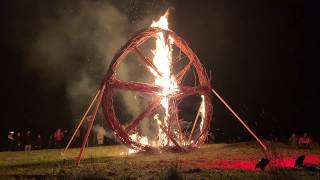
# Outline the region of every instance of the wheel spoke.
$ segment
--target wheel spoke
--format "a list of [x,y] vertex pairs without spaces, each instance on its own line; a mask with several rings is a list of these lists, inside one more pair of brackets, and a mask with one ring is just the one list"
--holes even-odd
[[169,131],[168,130],[164,125],[160,124],[160,129],[161,127],[162,131],[166,133],[166,134],[169,138],[176,146],[177,147],[181,150],[183,151],[186,149],[183,149],[175,139],[174,136],[174,134],[173,134]]
[[111,82],[111,86],[114,88],[124,90],[136,91],[150,93],[160,93],[162,91],[163,87],[155,85],[151,85],[146,83],[136,82],[130,82],[132,81],[127,82],[115,79]]
[[189,62],[176,76],[176,80],[178,84],[180,84],[182,80],[188,71],[191,69],[192,65],[192,61],[189,61]]
[[174,98],[172,101],[172,106],[171,111],[172,109],[171,115],[172,113],[172,119],[176,124],[177,127],[179,131],[179,135],[178,135],[180,143],[181,145],[185,140],[185,136],[183,131],[182,130],[179,120],[178,111],[177,102]]
[[145,109],[145,111],[138,115],[138,117],[125,129],[128,134],[138,126],[143,119],[147,116],[154,110],[158,107],[160,106],[160,98],[156,98],[158,99],[154,101]]
[[184,59],[188,57],[185,55],[184,54],[181,58],[180,56],[175,58],[172,62],[174,64],[178,63]]
[[139,47],[135,47],[134,50],[135,54],[139,56],[142,61],[146,64],[149,69],[147,70],[149,70],[154,74],[151,70],[152,70],[158,75],[156,76],[162,77],[162,75],[159,71],[157,67],[153,64],[149,57],[146,56],[141,52],[142,51],[137,48]]
[[184,96],[188,96],[193,95],[198,93],[201,94],[210,94],[211,92],[210,93],[210,88],[207,86],[194,86],[196,87],[188,86],[180,86],[179,89],[179,93],[177,93],[177,99],[180,99],[184,97]]

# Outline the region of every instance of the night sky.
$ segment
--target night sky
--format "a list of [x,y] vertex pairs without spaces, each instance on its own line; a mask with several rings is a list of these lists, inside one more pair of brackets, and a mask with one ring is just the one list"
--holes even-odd
[[[98,7],[111,6],[125,19],[121,23],[125,28],[118,29],[124,37],[121,43],[114,44],[114,51],[108,51],[108,62],[115,52],[129,38],[133,28],[143,21],[147,21],[158,18],[168,7],[172,8],[169,19],[170,28],[186,40],[202,62],[207,71],[212,73],[212,85],[248,123],[259,135],[268,138],[274,137],[287,138],[293,132],[297,133],[310,132],[315,136],[319,136],[315,122],[315,99],[316,89],[314,85],[316,78],[307,63],[305,52],[305,7],[303,0],[263,1],[248,0],[242,1],[220,0],[190,1],[139,1],[131,0],[118,2],[118,1],[85,0],[63,1],[36,0],[32,1],[12,0],[1,2],[1,51],[1,75],[2,79],[1,92],[1,142],[5,141],[8,130],[15,130],[24,131],[30,129],[34,132],[50,133],[57,127],[69,128],[80,115],[93,95],[84,94],[83,101],[78,102],[78,113],[72,108],[75,101],[70,100],[68,92],[69,84],[77,80],[80,70],[86,71],[94,68],[100,70],[93,75],[96,79],[95,86],[99,85],[107,64],[95,68],[95,63],[105,58],[103,54],[96,53],[95,37],[78,40],[73,40],[83,36],[87,36],[86,31],[71,25],[75,22],[67,22],[74,17],[78,20],[88,19],[83,25],[89,29],[95,25],[88,16],[76,16],[84,11],[83,6]],[[213,115],[212,132],[222,140],[226,140],[238,137],[246,139],[250,137],[235,119],[217,99],[213,97]],[[55,28],[60,31],[59,37],[68,48],[62,48],[68,56],[63,56],[63,62],[58,64],[47,63],[54,54],[54,58],[59,59],[60,48],[55,53],[50,52],[48,59],[44,58],[47,46],[56,40]],[[41,56],[34,48],[37,42],[41,42],[44,50]],[[68,33],[70,25],[77,33]],[[53,41],[43,41],[44,36],[49,37]],[[106,44],[114,36],[109,34]],[[116,33],[117,28],[113,27],[112,33]],[[102,35],[108,35],[108,32],[102,31]],[[64,23],[59,23],[62,18]]]

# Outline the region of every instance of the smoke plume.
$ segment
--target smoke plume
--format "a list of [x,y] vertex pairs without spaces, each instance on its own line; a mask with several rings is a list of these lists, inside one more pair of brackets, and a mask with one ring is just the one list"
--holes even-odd
[[[64,86],[70,106],[72,121],[78,121],[84,112],[99,86],[104,74],[107,70],[113,56],[120,47],[125,43],[132,33],[139,29],[149,27],[153,16],[147,16],[131,24],[128,19],[127,15],[122,12],[109,2],[93,1],[78,1],[75,3],[63,3],[52,9],[53,12],[45,12],[42,21],[42,25],[37,36],[33,44],[30,48],[30,67],[40,70],[44,77],[49,81],[51,87],[60,86]],[[135,117],[142,109],[145,106],[144,101],[138,98],[133,94],[129,92],[121,95],[120,101],[130,115],[129,119]],[[117,73],[123,79],[129,79],[133,77],[140,78],[145,76],[135,69],[130,67],[134,62],[128,59],[124,67],[120,68]],[[101,112],[98,118],[101,118]]]

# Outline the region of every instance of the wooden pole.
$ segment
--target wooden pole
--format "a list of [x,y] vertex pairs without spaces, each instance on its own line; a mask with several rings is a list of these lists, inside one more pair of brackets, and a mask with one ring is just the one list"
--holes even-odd
[[74,132],[67,145],[64,150],[61,154],[62,155],[64,155],[66,151],[69,147],[75,136],[75,135],[83,123],[92,107],[97,98],[101,91],[100,89],[99,89],[96,94],[94,98],[86,111],[83,116]]
[[84,151],[88,138],[90,134],[91,129],[93,125],[93,123],[97,113],[100,106],[101,101],[105,87],[105,85],[104,85],[101,90],[101,93],[99,93],[99,98],[95,105],[95,107],[93,115],[91,118],[88,126],[87,129],[82,145],[79,155],[77,159],[77,164],[78,166],[82,158]]
[[213,88],[212,91],[218,98],[227,108],[239,121],[249,132],[257,141],[262,147],[265,151],[267,151],[267,147],[266,146],[255,134],[244,122],[235,112],[224,100]]
[[163,132],[165,132],[168,137],[168,139],[170,139],[177,147],[183,151],[185,151],[185,149],[181,147],[177,141],[172,137],[170,132],[166,130],[166,128],[161,122],[160,127],[161,128]]
[[200,104],[196,117],[194,121],[194,123],[192,129],[192,130],[189,136],[188,142],[189,144],[192,137],[193,131],[194,133],[195,126],[199,118],[201,106],[201,104]]
[[180,144],[183,144],[185,141],[185,136],[182,130],[181,126],[179,122],[178,115],[176,113],[177,113],[177,109],[176,108],[175,112],[176,110],[175,117],[176,124],[178,127],[180,132],[179,136]]

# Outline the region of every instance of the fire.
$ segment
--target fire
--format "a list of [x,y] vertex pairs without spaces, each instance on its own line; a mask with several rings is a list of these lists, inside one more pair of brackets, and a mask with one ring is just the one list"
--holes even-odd
[[[168,138],[167,135],[160,127],[161,126],[167,127],[169,122],[170,117],[169,112],[169,102],[170,96],[174,94],[178,89],[177,83],[173,77],[171,72],[172,52],[172,47],[174,40],[170,35],[166,37],[163,32],[158,32],[156,38],[156,49],[152,50],[153,55],[154,55],[153,59],[153,63],[158,70],[162,74],[160,76],[151,68],[149,69],[155,77],[155,85],[163,87],[163,89],[159,96],[161,99],[161,104],[165,111],[165,116],[163,122],[159,118],[158,114],[153,118],[157,121],[158,127],[158,141],[154,145],[159,146],[170,145],[171,143]],[[150,27],[155,27],[160,28],[165,30],[169,30],[168,23],[168,18],[167,20],[168,14],[168,10],[158,21],[153,21]],[[130,139],[139,141],[142,145],[150,145],[147,137],[141,137],[136,134],[132,134]],[[128,154],[136,152],[134,150],[130,149]]]
[[[156,115],[156,119],[159,127],[158,130],[158,145],[165,145],[169,143],[167,135],[160,127],[162,125],[167,128],[169,121],[170,117],[169,112],[169,100],[171,95],[175,93],[178,89],[177,84],[171,73],[172,53],[172,47],[174,40],[171,36],[165,36],[163,32],[158,32],[156,39],[156,49],[152,51],[154,55],[153,60],[154,65],[158,69],[162,76],[163,77],[156,76],[155,85],[162,86],[163,90],[160,95],[162,107],[165,109],[165,117],[162,123]],[[168,15],[168,11],[157,21],[152,23],[151,27],[157,27],[162,29],[169,30],[167,17]]]
[[[130,134],[130,138],[134,141],[138,141],[143,145],[149,145],[148,138],[145,136],[139,136],[137,132],[135,133],[131,135]],[[128,154],[132,154],[138,152],[138,150],[133,149],[129,149]]]
[[[163,88],[162,92],[159,93],[157,97],[161,99],[161,105],[164,109],[164,119],[159,119],[160,115],[156,114],[153,118],[157,123],[158,127],[158,132],[157,139],[150,143],[147,136],[140,136],[136,133],[129,136],[134,141],[140,142],[140,144],[148,146],[149,145],[158,147],[165,146],[174,146],[174,143],[170,140],[168,132],[169,134],[170,132],[173,136],[180,137],[179,143],[184,146],[184,145],[188,145],[193,143],[190,134],[189,141],[186,141],[182,138],[181,133],[177,127],[175,128],[171,122],[169,110],[170,106],[170,99],[173,95],[179,91],[177,83],[171,71],[172,63],[172,46],[174,42],[174,38],[167,34],[165,34],[165,31],[161,31],[156,34],[156,48],[151,51],[154,56],[152,60],[155,67],[157,68],[158,72],[156,72],[153,68],[149,68],[150,72],[155,76],[154,84]],[[150,27],[160,28],[164,30],[169,30],[168,15],[168,11],[157,21],[153,21]],[[199,108],[199,114],[201,118],[199,127],[201,132],[202,131],[205,118],[205,99],[203,94],[201,97],[202,101]],[[136,152],[139,150],[129,149],[128,155]],[[196,120],[197,122],[198,114]]]
[[201,101],[200,108],[200,114],[201,118],[200,127],[200,131],[202,131],[204,119],[205,119],[205,100],[204,95],[201,95],[202,103]]
[[[156,49],[151,51],[154,55],[153,60],[153,62],[155,66],[159,71],[162,75],[162,77],[158,76],[154,71],[153,73],[156,77],[155,81],[155,85],[163,86],[163,90],[160,96],[162,96],[161,102],[162,106],[166,109],[166,112],[168,110],[169,106],[169,96],[174,93],[177,89],[177,85],[171,73],[172,52],[173,38],[169,35],[167,40],[166,40],[163,32],[159,32],[157,35],[156,40]],[[159,20],[155,22],[155,20],[151,25],[151,27],[157,27],[162,29],[169,30],[168,25],[168,21],[167,17],[168,15],[168,11],[164,14],[166,15],[161,16]],[[165,113],[168,114],[167,112]]]
[[169,22],[168,24],[168,18],[167,20],[169,13],[169,11],[165,11],[167,12],[162,16],[160,18],[158,21],[153,21],[151,25],[151,27],[158,27],[162,29],[169,30],[168,26]]

